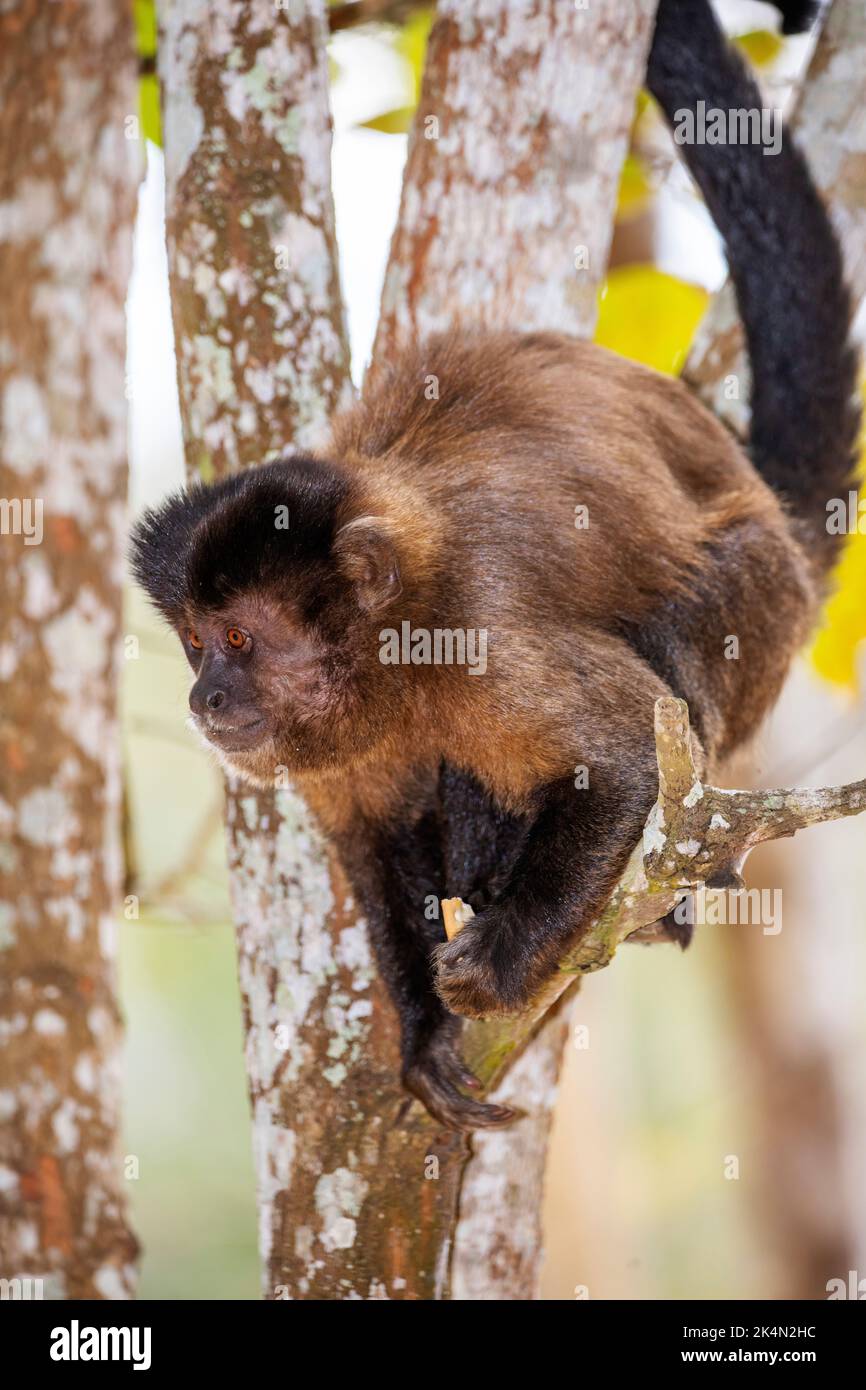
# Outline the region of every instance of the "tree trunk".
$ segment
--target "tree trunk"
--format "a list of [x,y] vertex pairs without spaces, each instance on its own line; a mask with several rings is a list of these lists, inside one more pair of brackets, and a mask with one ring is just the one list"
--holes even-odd
[[620,174],[652,32],[654,0],[595,0],[585,11],[553,0],[441,0],[429,43],[423,87],[411,140],[400,214],[386,276],[374,362],[404,335],[422,336],[462,321],[529,331],[548,329],[590,336],[595,326],[598,291],[605,275]]
[[[436,1125],[399,1087],[396,1019],[372,964],[364,928],[342,875],[295,794],[236,791],[229,800],[229,837],[259,1184],[260,1237],[265,1295],[296,1298],[423,1298],[458,1297],[528,1297],[535,1291],[539,1257],[539,1200],[548,1125],[565,1023],[554,1019],[513,1071],[511,1084],[533,1114],[504,1136],[476,1138],[463,1187],[468,1145]],[[348,382],[329,185],[329,128],[322,5],[315,0],[287,15],[261,0],[239,7],[227,1],[166,0],[160,53],[167,167],[169,252],[179,379],[190,467],[210,476],[313,441]],[[428,332],[441,317],[591,332],[635,94],[642,77],[653,5],[600,0],[587,15],[556,3],[468,4],[441,5],[409,159],[401,217],[392,252],[377,352],[391,351],[399,329]]]
[[[775,844],[763,850],[749,880],[752,886],[778,887],[783,875],[792,906],[785,911],[785,937],[776,942],[749,928],[726,940],[728,969],[740,1047],[750,1069],[755,1095],[755,1127],[761,1156],[756,1166],[762,1177],[754,1182],[755,1210],[775,1261],[773,1274],[783,1298],[823,1298],[827,1278],[846,1275],[856,1258],[852,1248],[851,1153],[863,1149],[851,1120],[850,1037],[857,1032],[856,1015],[837,1008],[828,1017],[825,966],[829,950],[820,919],[808,920],[809,873],[798,872],[802,854]],[[841,238],[853,303],[859,307],[866,295],[866,208],[863,201],[866,136],[862,115],[866,94],[866,13],[860,0],[835,0],[820,36],[791,123]],[[702,325],[684,375],[708,406],[743,437],[748,433],[749,372],[732,287],[728,284],[716,297]],[[787,708],[783,699],[781,714],[763,741],[764,760],[774,763],[784,755],[777,731]],[[854,1003],[837,983],[835,998]]]
[[[349,385],[349,361],[339,291],[330,180],[330,129],[323,7],[315,0],[288,16],[264,0],[245,5],[175,0],[163,5],[160,67],[164,98],[169,256],[180,391],[191,472],[221,473],[314,441]],[[237,788],[228,797],[229,854],[246,1030],[246,1057],[254,1127],[263,1287],[266,1298],[374,1297],[384,1289],[404,1297],[432,1298],[444,1285],[439,1231],[449,1228],[456,1189],[453,1173],[443,1181],[424,1181],[432,1129],[419,1112],[398,1124],[407,1099],[400,1085],[396,1019],[372,963],[364,926],[345,881],[299,797],[289,789],[266,793]]]
[[108,0],[49,6],[14,0],[0,14],[0,87],[6,136],[0,166],[0,289],[5,335],[0,342],[0,394],[2,398],[0,580],[0,776],[0,912],[2,1067],[0,1078],[0,1276],[25,1281],[13,1297],[127,1298],[134,1287],[136,1243],[128,1228],[118,1145],[118,1056],[120,1021],[114,990],[114,940],[121,883],[119,740],[116,715],[126,463],[124,301],[130,260],[137,128],[131,13]]

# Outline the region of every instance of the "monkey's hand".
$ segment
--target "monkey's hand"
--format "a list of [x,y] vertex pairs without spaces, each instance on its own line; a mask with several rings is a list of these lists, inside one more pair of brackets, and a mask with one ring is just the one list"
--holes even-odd
[[434,949],[434,984],[440,999],[451,1012],[478,1019],[514,1014],[524,1010],[555,971],[567,945],[585,931],[608,896],[639,837],[658,790],[654,747],[645,741],[629,759],[627,777],[597,776],[592,790],[577,791],[569,777],[550,784],[539,798],[536,818],[500,897],[462,928],[452,940]]
[[466,1068],[459,1055],[459,1024],[455,1028],[456,1020],[447,1020],[416,1051],[403,1073],[403,1084],[408,1091],[423,1103],[432,1116],[448,1128],[467,1131],[483,1128],[502,1128],[518,1117],[519,1112],[504,1106],[489,1104],[463,1094],[461,1088],[478,1091],[480,1083],[473,1073]]
[[544,972],[539,972],[527,950],[526,924],[515,903],[505,900],[486,909],[467,923],[451,941],[438,945],[434,951],[435,985],[439,997],[452,1013],[474,1018],[486,1018],[518,1012],[528,1004],[542,981]]

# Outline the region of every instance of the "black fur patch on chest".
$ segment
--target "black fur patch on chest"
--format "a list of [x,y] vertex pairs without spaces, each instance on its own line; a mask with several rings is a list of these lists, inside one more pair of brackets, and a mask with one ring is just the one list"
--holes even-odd
[[476,913],[493,901],[506,882],[529,833],[533,818],[528,815],[513,815],[499,807],[492,796],[471,773],[443,763],[439,781],[439,798],[447,897],[457,896],[470,903]]

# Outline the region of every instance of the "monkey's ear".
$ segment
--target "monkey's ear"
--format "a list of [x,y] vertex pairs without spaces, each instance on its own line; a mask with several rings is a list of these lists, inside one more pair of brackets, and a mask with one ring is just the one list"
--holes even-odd
[[341,528],[334,541],[333,551],[338,567],[343,575],[355,585],[361,607],[372,613],[382,610],[402,592],[402,583],[397,552],[392,540],[380,519],[372,516],[365,516],[354,519]]

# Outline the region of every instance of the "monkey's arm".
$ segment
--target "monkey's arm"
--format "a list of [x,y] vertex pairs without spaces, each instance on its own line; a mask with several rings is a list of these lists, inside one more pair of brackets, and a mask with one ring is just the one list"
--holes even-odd
[[422,1102],[431,1114],[449,1127],[470,1130],[506,1125],[516,1114],[506,1107],[486,1104],[463,1094],[463,1089],[478,1089],[479,1082],[460,1060],[460,1022],[444,1006],[433,988],[432,951],[444,934],[440,920],[425,917],[425,905],[439,902],[443,881],[438,818],[434,808],[417,817],[408,807],[405,819],[387,829],[359,819],[336,839],[341,860],[363,903],[379,968],[398,1013],[401,1030],[402,1077],[405,1087]]
[[[473,1018],[518,1013],[555,971],[565,951],[604,906],[640,836],[658,790],[653,714],[656,700],[671,693],[670,684],[622,634],[574,624],[563,633],[549,631],[543,667],[537,655],[528,665],[544,672],[545,688],[529,714],[549,717],[526,720],[522,739],[511,738],[509,773],[539,769],[516,793],[501,778],[500,741],[483,722],[474,748],[476,777],[443,773],[439,788],[445,791],[446,896],[467,900],[477,914],[452,941],[435,948],[435,988],[450,1010]],[[521,698],[526,666],[523,649],[506,650],[495,673],[506,692],[501,704],[510,712],[528,708]],[[477,866],[487,894],[477,894],[476,847],[481,851]],[[504,805],[523,814],[507,814]],[[696,744],[699,763],[704,749]]]
[[470,921],[452,941],[436,948],[436,989],[451,1011],[476,1018],[515,1012],[523,1008],[555,969],[568,943],[587,926],[606,900],[639,837],[657,793],[655,753],[651,730],[637,745],[633,735],[624,741],[622,774],[605,769],[585,788],[576,788],[571,777],[544,787],[538,796],[538,813],[498,900]]

